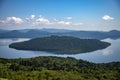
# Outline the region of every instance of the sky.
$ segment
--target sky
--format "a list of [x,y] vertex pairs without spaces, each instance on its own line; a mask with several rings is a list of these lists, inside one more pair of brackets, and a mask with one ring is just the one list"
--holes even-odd
[[52,28],[61,29],[80,30],[88,30],[107,31],[112,30],[117,29],[115,30],[120,30],[120,15],[119,17],[120,11],[120,0],[0,0],[0,29],[8,29],[12,30],[19,29],[33,29]]

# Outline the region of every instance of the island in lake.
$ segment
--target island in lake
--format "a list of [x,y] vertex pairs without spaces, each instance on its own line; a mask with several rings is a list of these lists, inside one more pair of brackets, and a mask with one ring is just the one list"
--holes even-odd
[[44,51],[51,52],[59,54],[73,54],[82,53],[89,52],[97,50],[103,49],[109,46],[110,44],[111,43],[101,41],[96,39],[81,39],[73,37],[67,36],[51,36],[49,37],[35,38],[27,41],[21,42],[13,43],[9,45],[10,48],[14,48],[20,50],[25,50],[40,51]]

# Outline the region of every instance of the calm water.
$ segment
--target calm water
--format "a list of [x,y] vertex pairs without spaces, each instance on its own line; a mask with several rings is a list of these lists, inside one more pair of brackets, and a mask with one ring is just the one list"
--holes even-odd
[[65,57],[69,57],[67,56],[71,57],[75,57],[74,58],[86,60],[91,62],[100,63],[104,63],[114,61],[120,61],[120,52],[119,54],[120,50],[120,46],[119,42],[120,44],[120,39],[114,40],[110,39],[106,39],[103,41],[109,42],[111,43],[111,47],[110,45],[109,47],[105,49],[92,52],[79,54],[71,55],[64,55],[66,54],[62,55],[58,55],[46,52],[40,51],[32,51],[16,50],[8,47],[9,44],[14,42],[18,42],[28,40],[30,39],[16,38],[18,39],[0,39],[0,57],[3,58],[27,58],[39,56],[54,56]]

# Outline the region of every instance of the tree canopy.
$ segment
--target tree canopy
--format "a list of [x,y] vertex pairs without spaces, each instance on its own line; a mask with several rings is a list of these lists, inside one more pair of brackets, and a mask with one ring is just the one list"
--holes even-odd
[[6,59],[0,58],[0,80],[8,79],[9,80],[119,80],[120,78],[120,62],[103,63],[99,64],[93,63],[86,61],[80,59],[80,60],[75,59],[70,57],[65,58],[59,57],[55,57],[49,56],[51,57],[42,57],[28,58],[10,59]]
[[28,50],[41,51],[45,51],[57,53],[62,54],[74,54],[88,52],[97,50],[106,48],[107,47],[111,44],[110,43],[101,41],[94,39],[81,39],[73,37],[67,36],[49,36],[51,37],[35,38],[28,41],[13,43],[8,46],[11,48],[13,48],[21,50]]

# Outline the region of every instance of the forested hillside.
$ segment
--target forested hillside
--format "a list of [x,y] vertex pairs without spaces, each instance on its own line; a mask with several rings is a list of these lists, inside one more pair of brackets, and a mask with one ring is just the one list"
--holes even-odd
[[34,57],[36,58],[31,58],[21,59],[23,58],[15,59],[5,59],[1,58],[0,61],[0,80],[6,79],[7,80],[119,80],[120,78],[120,62],[113,62],[109,63],[99,64],[92,63],[87,61],[79,60],[69,57],[65,58],[57,57]]

